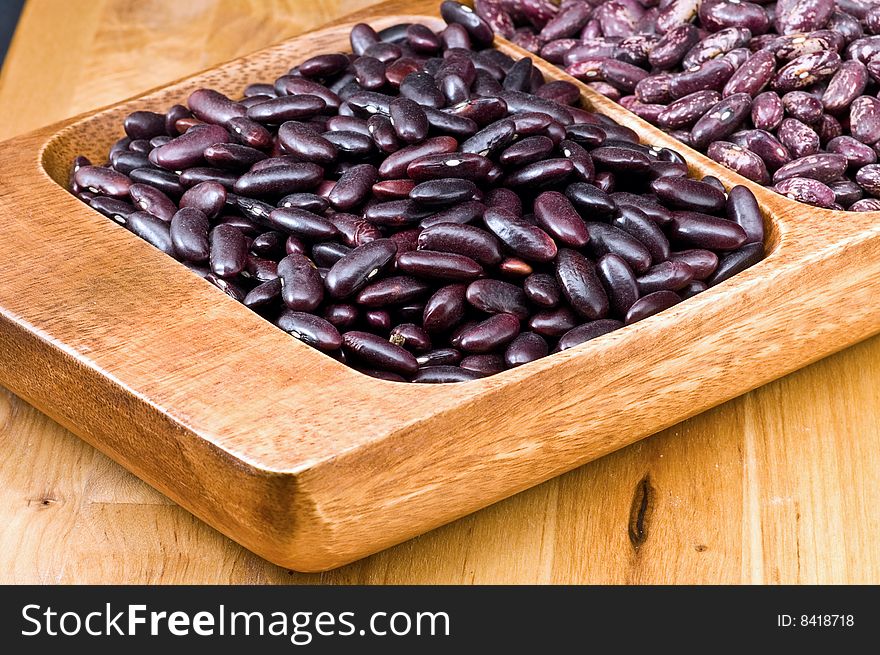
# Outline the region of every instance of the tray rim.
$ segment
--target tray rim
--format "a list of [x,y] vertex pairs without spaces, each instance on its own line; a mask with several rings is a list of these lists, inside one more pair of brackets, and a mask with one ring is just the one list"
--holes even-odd
[[[429,403],[437,405],[427,418],[434,421],[446,414],[458,412],[462,404],[472,402],[475,396],[499,396],[506,389],[542,375],[546,377],[550,368],[568,367],[579,362],[583,364],[592,356],[600,356],[602,351],[624,349],[627,342],[637,340],[636,336],[658,329],[665,330],[671,323],[678,323],[700,313],[697,308],[704,309],[718,301],[738,296],[745,290],[761,286],[764,270],[772,265],[768,273],[773,274],[819,260],[827,260],[830,255],[868,240],[872,237],[876,240],[880,232],[876,229],[868,233],[856,233],[841,229],[827,229],[822,236],[831,237],[825,248],[810,252],[797,251],[798,247],[815,240],[806,238],[816,236],[801,229],[802,225],[789,225],[791,209],[787,204],[799,209],[805,206],[787,199],[773,192],[769,193],[779,201],[771,204],[772,215],[780,233],[779,242],[764,261],[710,291],[657,316],[632,326],[627,334],[621,334],[622,330],[567,352],[556,355],[519,369],[471,383],[453,386],[458,389],[474,390],[468,397],[453,404],[439,402],[440,398],[451,386],[434,387],[415,385],[404,385],[412,391],[403,391],[399,384],[373,380],[333,362],[334,366],[351,373],[360,384],[366,380],[383,395],[392,388],[409,399],[419,396],[430,397]],[[195,425],[191,425],[177,417],[176,424],[191,432],[191,436],[219,450],[213,456],[219,460],[229,457],[235,459],[245,478],[255,476],[264,481],[281,482],[280,496],[292,495],[296,498],[318,498],[318,493],[308,484],[315,484],[314,472],[323,465],[332,466],[337,460],[350,459],[354,450],[372,449],[380,442],[410,434],[415,424],[426,421],[426,416],[412,418],[409,422],[397,425],[396,429],[389,434],[356,444],[354,449],[343,448],[331,453],[320,459],[304,459],[296,466],[283,466],[276,468],[266,462],[248,456],[248,452],[227,448],[228,444],[212,438],[212,434],[206,434]],[[52,139],[82,123],[84,119],[92,120],[143,98],[172,87],[198,79],[207,73],[215,72],[237,62],[263,56],[269,52],[305,37],[299,36],[253,54],[211,68],[204,72],[189,76],[180,81],[159,87],[121,103],[115,103],[95,112],[86,112],[76,117],[0,144],[0,156],[10,156],[13,160],[22,161],[22,154],[19,150],[23,144],[28,148],[39,144],[37,164],[41,169],[44,156],[49,143],[44,140],[52,134]],[[283,552],[277,554],[274,549],[263,543],[252,546],[253,535],[247,535],[242,539],[240,534],[229,528],[227,517],[210,516],[203,507],[190,500],[180,501],[181,494],[157,478],[155,471],[143,471],[143,477],[208,522],[241,541],[250,548],[275,561],[289,561],[325,569],[327,564],[336,565],[348,560],[350,553],[341,559],[339,553],[322,553],[323,559],[303,560],[301,554],[291,560],[290,555],[292,547],[298,550],[303,546],[297,542],[298,537],[288,535],[288,539],[280,538],[276,542]],[[29,333],[28,339],[42,339],[48,348],[62,351],[80,364],[86,365],[95,361],[67,344],[58,344],[42,332],[38,326],[28,325],[24,316],[18,316],[5,307],[0,307],[0,333],[8,328],[8,323],[15,323],[17,328]],[[708,163],[705,168],[718,176],[729,188],[731,179],[736,181],[737,175],[695,152],[684,153],[689,160],[702,167],[706,162],[700,162],[703,157]],[[300,524],[305,520],[322,521],[320,507],[299,500],[292,510],[298,515],[290,520]],[[86,439],[130,468],[140,469],[125,453],[114,452],[112,447],[102,439],[89,435]],[[366,18],[370,19],[374,13],[401,7],[401,3],[392,2],[374,7],[353,17],[342,18],[331,24],[337,26]],[[668,139],[677,150],[682,151],[684,146],[661,132],[662,137],[652,133],[660,131],[632,115],[637,121],[639,136],[650,134],[651,139],[658,142]],[[604,101],[610,103],[577,82],[591,103],[604,113],[609,113],[617,119],[617,114],[630,113],[615,103],[611,108],[615,113],[605,111]],[[95,213],[58,186],[45,171],[41,171],[45,178],[40,186],[44,188],[46,183],[51,184],[87,213]],[[555,78],[570,79],[554,66],[538,60],[538,67]],[[51,411],[53,417],[80,433],[84,427]],[[124,380],[118,380],[123,390],[137,396],[139,400],[148,401],[150,396],[142,394],[136,390],[125,388]],[[434,2],[406,3],[407,7],[428,7],[435,13],[437,8]],[[219,305],[227,305],[234,302],[208,288]],[[571,468],[586,460],[568,459],[557,472]],[[123,234],[133,242],[125,244],[125,251],[137,250],[136,239],[131,235]],[[308,353],[323,359],[330,359],[300,344],[295,344],[304,350],[299,354]],[[5,188],[11,181],[8,173],[0,173],[0,188]],[[510,495],[524,486],[506,488],[500,496],[496,493],[494,499]],[[493,496],[487,495],[478,501],[478,507],[492,502]],[[141,244],[155,255],[154,259],[167,259],[146,244]],[[628,442],[626,438],[613,445],[613,449],[625,445],[635,439],[631,435]],[[165,416],[166,410],[158,406],[152,406],[152,412]],[[159,264],[160,268],[178,267],[170,258],[166,264]],[[105,227],[117,227],[103,217],[98,217]],[[194,276],[180,268],[179,273],[187,276],[188,281],[195,280]],[[406,538],[398,534],[387,545]],[[40,402],[40,398],[34,398],[41,408],[47,406],[47,402]],[[517,47],[498,41],[516,53]],[[454,513],[443,518],[440,523],[454,518]],[[525,486],[537,483],[541,479],[535,478]],[[285,336],[273,326],[267,325],[273,331]],[[422,525],[426,530],[430,523],[425,520]],[[854,213],[837,211],[851,217]],[[465,513],[471,509],[463,509],[457,515]],[[420,15],[420,12],[410,12],[411,15]],[[167,417],[172,420],[173,414],[169,412]],[[308,547],[314,548],[313,539]],[[401,17],[395,15],[393,23]],[[764,192],[769,191],[762,187],[757,187]],[[360,555],[371,551],[361,550]],[[0,251],[5,247],[0,243]],[[7,374],[2,379],[7,382]],[[664,426],[657,424],[656,429]],[[872,213],[863,213],[863,217]],[[248,312],[256,319],[260,318]],[[94,371],[100,375],[103,371]],[[111,239],[115,243],[119,239]]]

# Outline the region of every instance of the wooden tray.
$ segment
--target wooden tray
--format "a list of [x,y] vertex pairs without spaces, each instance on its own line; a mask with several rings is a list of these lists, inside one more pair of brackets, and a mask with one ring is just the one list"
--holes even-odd
[[[743,182],[754,190],[765,210],[769,238],[767,259],[730,280],[660,314],[573,349],[487,379],[456,385],[403,385],[370,379],[299,343],[153,248],[80,202],[64,190],[70,159],[79,152],[100,160],[119,133],[123,116],[138,107],[162,110],[202,85],[233,94],[249,82],[272,79],[314,52],[346,49],[349,25],[366,19],[378,27],[416,19],[439,27],[436,0],[385,3],[320,31],[267,49],[123,103],[0,143],[0,382],[227,535],[273,562],[305,572],[335,567],[424,532],[628,444],[880,331],[880,221],[877,214],[842,213],[805,207],[751,183],[684,146],[583,86],[584,100],[639,132],[646,142],[672,146],[688,157],[696,174],[716,174],[727,186]],[[549,78],[571,79],[549,64],[538,63]],[[516,57],[524,52],[500,40],[499,47]]]

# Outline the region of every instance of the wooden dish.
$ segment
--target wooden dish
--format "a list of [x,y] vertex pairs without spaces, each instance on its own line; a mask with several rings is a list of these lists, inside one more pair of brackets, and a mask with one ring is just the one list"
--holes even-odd
[[[122,118],[137,107],[163,110],[203,85],[234,94],[249,82],[272,79],[317,51],[346,50],[349,25],[366,19],[379,28],[406,20],[439,26],[436,0],[384,3],[320,31],[294,39],[95,113],[80,116],[0,144],[0,253],[0,382],[225,534],[269,560],[297,570],[312,571],[339,566],[443,524],[626,445],[880,331],[880,222],[875,214],[833,212],[800,205],[753,184],[682,145],[584,86],[584,101],[638,131],[646,142],[671,146],[688,156],[695,174],[714,174],[728,186],[742,182],[753,189],[766,211],[768,255],[764,261],[720,285],[655,316],[565,352],[483,380],[454,385],[402,385],[369,378],[298,342],[64,191],[70,160],[80,152],[100,161],[120,132]],[[539,63],[547,78],[572,79],[549,64]],[[501,40],[498,47],[516,57],[525,53]]]

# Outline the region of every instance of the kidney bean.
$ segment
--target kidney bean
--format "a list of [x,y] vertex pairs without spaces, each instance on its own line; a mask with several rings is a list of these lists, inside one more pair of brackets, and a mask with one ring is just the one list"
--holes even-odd
[[549,308],[555,307],[559,304],[561,296],[561,292],[553,276],[543,273],[533,273],[527,277],[523,283],[524,292],[527,298],[537,305]]
[[556,278],[563,293],[574,310],[579,314],[591,320],[595,320],[603,317],[607,314],[609,307],[608,298],[595,271],[594,265],[581,254],[574,250],[564,248],[559,251],[556,262]]
[[636,279],[640,294],[645,295],[661,290],[678,291],[686,286],[694,279],[694,271],[685,261],[665,261],[655,265],[644,274]]
[[205,149],[216,143],[222,143],[228,140],[228,132],[218,125],[208,125],[201,128],[189,130],[185,133],[173,139],[168,143],[150,152],[150,161],[161,167],[171,170],[178,170],[192,167],[202,162]]
[[621,206],[619,215],[613,219],[612,224],[616,227],[628,233],[644,245],[651,255],[652,260],[656,263],[666,260],[669,256],[670,248],[668,240],[660,228],[639,209],[631,206]]
[[820,149],[820,139],[817,133],[808,126],[797,120],[792,118],[787,118],[782,121],[777,132],[777,136],[782,144],[786,147],[795,158],[799,158],[809,155],[816,154]]
[[728,279],[734,275],[752,266],[761,260],[764,255],[764,248],[762,243],[750,243],[737,250],[725,255],[720,259],[718,267],[713,275],[705,281],[709,287],[714,286]]
[[793,91],[784,95],[782,99],[784,108],[786,112],[789,116],[807,124],[815,124],[822,118],[823,112],[823,106],[820,99],[803,91]]
[[278,263],[277,272],[282,284],[281,297],[286,306],[292,310],[310,312],[316,309],[324,299],[324,283],[313,262],[304,256],[297,254],[289,254]]
[[750,113],[752,102],[751,98],[748,94],[742,93],[728,96],[720,101],[701,118],[694,125],[691,131],[691,143],[698,148],[704,148],[714,141],[722,140],[734,132],[743,122]]
[[617,315],[624,316],[628,310],[639,297],[639,292],[635,277],[630,267],[623,258],[613,253],[607,253],[598,260],[596,267],[596,273],[606,292],[612,312]]
[[847,159],[843,155],[830,153],[818,153],[797,159],[785,165],[776,171],[773,176],[774,183],[778,183],[786,179],[795,177],[815,179],[826,183],[839,179],[847,168]]
[[118,171],[108,168],[86,165],[78,168],[74,174],[73,181],[79,188],[88,190],[108,196],[120,198],[128,196],[132,185],[132,179]]
[[392,329],[388,340],[415,353],[425,352],[431,349],[431,341],[430,337],[424,329],[412,323],[407,323],[399,325]]
[[459,178],[442,178],[429,180],[416,185],[409,193],[409,198],[420,205],[428,207],[441,207],[459,203],[472,198],[477,191],[477,187],[472,181]]
[[445,136],[430,138],[419,144],[414,144],[403,148],[388,156],[379,167],[379,176],[386,179],[401,178],[405,176],[408,166],[414,161],[425,156],[454,153],[459,143],[452,137]]
[[465,314],[467,305],[466,300],[466,293],[467,285],[461,284],[451,284],[443,287],[433,294],[426,304],[423,315],[423,327],[430,332],[446,332],[460,323]]
[[673,306],[679,303],[681,299],[674,291],[662,290],[644,296],[634,303],[625,317],[624,324],[629,325],[649,317]]
[[731,250],[741,247],[748,239],[744,229],[735,222],[701,213],[689,211],[678,211],[673,213],[673,220],[669,227],[669,235],[673,240],[699,248],[715,250]]
[[367,284],[370,280],[381,272],[394,258],[398,248],[392,239],[377,239],[354,249],[343,257],[332,266],[325,280],[326,290],[335,298],[345,298],[354,294]]
[[426,294],[431,289],[425,282],[410,276],[395,276],[372,283],[362,289],[356,296],[356,302],[367,307],[376,308],[391,305],[399,305],[409,302]]
[[[726,217],[740,226],[746,234],[746,243],[764,243],[764,227],[763,218],[755,196],[748,188],[738,184],[730,190],[726,203]],[[695,270],[696,279],[702,279],[699,268],[690,261],[689,262]]]
[[378,177],[378,172],[375,166],[371,164],[358,164],[344,172],[326,198],[334,208],[341,211],[347,211],[359,206],[368,198]]
[[206,181],[195,185],[187,190],[180,198],[179,204],[181,208],[191,207],[199,210],[205,214],[208,218],[214,218],[221,212],[225,205],[227,198],[227,191],[223,185],[214,181]]
[[406,376],[414,375],[418,370],[419,366],[414,356],[402,347],[371,333],[360,331],[348,331],[342,337],[342,349],[348,356],[369,366],[379,369],[399,373]]
[[233,188],[236,194],[244,196],[282,195],[314,188],[318,185],[323,177],[323,169],[315,163],[305,163],[286,164],[253,171],[244,174],[235,181]]
[[853,137],[863,143],[870,145],[880,140],[880,100],[871,96],[859,96],[850,105],[850,125]]
[[579,208],[585,211],[594,212],[598,215],[605,217],[610,216],[617,211],[617,203],[608,194],[592,184],[577,182],[568,185],[565,190],[565,195]]
[[210,232],[210,264],[212,272],[220,278],[233,278],[244,270],[247,262],[247,244],[243,233],[236,227],[226,224],[219,224]]
[[492,43],[494,36],[491,27],[469,7],[450,0],[445,0],[440,7],[441,15],[446,22],[452,24],[459,24],[463,27],[474,44],[485,47]]
[[772,88],[781,92],[793,91],[811,86],[817,82],[832,77],[841,66],[841,58],[836,52],[822,51],[802,55],[794,59],[778,70],[771,83]]
[[533,332],[525,332],[518,335],[507,347],[504,354],[504,363],[508,368],[512,368],[526,364],[546,356],[549,352],[549,347],[546,340],[538,334]]
[[504,281],[489,279],[483,279],[472,282],[468,287],[466,293],[466,299],[477,310],[488,313],[505,313],[512,314],[521,320],[526,320],[531,313],[527,303],[526,295],[520,287]]
[[249,291],[245,296],[242,302],[247,307],[254,310],[272,305],[281,296],[282,283],[280,278],[275,278],[261,283]]
[[819,207],[829,207],[834,204],[835,198],[833,190],[826,185],[816,180],[805,178],[792,177],[782,181],[775,185],[774,189],[779,193],[794,200]]
[[312,314],[297,311],[285,310],[276,321],[277,326],[301,341],[320,350],[329,351],[334,351],[343,346],[343,338],[335,327],[326,320]]
[[492,351],[509,343],[520,333],[520,320],[510,314],[495,314],[463,331],[460,338],[462,351],[473,353],[486,353]]
[[193,262],[206,262],[211,251],[208,235],[211,226],[205,213],[194,207],[183,207],[177,211],[171,219],[169,227],[169,235],[175,254],[182,259]]
[[763,130],[745,130],[733,134],[730,138],[733,143],[752,152],[761,158],[769,171],[774,171],[792,160],[791,155],[786,147],[773,135]]
[[621,321],[610,319],[601,319],[582,324],[572,329],[565,333],[560,339],[554,351],[555,352],[560,352],[574,347],[620,328],[624,325]]
[[585,223],[566,196],[556,191],[549,191],[541,193],[534,201],[534,212],[538,225],[550,235],[561,243],[576,248],[583,247],[589,239]]
[[474,226],[449,223],[441,223],[426,228],[418,236],[418,249],[452,253],[468,257],[482,265],[493,265],[499,263],[502,258],[499,240],[494,235]]
[[140,209],[152,214],[165,221],[170,221],[177,210],[177,206],[163,193],[157,189],[148,185],[135,183],[130,185],[129,190],[129,194],[134,205]]
[[725,194],[707,183],[686,178],[674,177],[664,177],[653,181],[650,186],[652,190],[664,204],[676,209],[687,209],[712,213],[716,212],[723,208],[725,203]]
[[437,366],[451,366],[457,364],[462,358],[462,354],[457,350],[453,348],[437,348],[428,352],[419,354],[416,358],[421,368]]
[[432,365],[420,368],[416,374],[412,377],[411,381],[415,383],[445,383],[464,382],[478,379],[484,376],[478,372],[451,365]]
[[212,89],[198,89],[191,94],[187,102],[190,110],[195,117],[207,123],[222,125],[233,118],[246,116],[246,109],[239,103],[233,101],[224,95]]
[[859,212],[870,211],[876,211],[880,210],[880,200],[873,198],[866,198],[858,201],[849,207],[849,211],[855,211]]
[[[690,267],[694,280],[702,281],[709,277],[715,270],[718,264],[718,257],[713,251],[702,249],[691,249],[670,253],[669,262],[680,262],[686,264]],[[744,187],[734,187],[737,188],[746,188]]]
[[320,96],[308,94],[299,94],[276,97],[248,108],[246,114],[248,118],[259,123],[274,124],[280,124],[292,120],[300,120],[310,118],[324,111],[327,106],[326,101]]
[[399,85],[401,95],[414,101],[420,105],[439,109],[446,105],[446,100],[432,76],[422,71],[414,71],[403,78]]
[[476,201],[466,201],[431,215],[421,220],[420,225],[424,228],[428,228],[445,223],[465,224],[470,223],[482,216],[485,209],[483,203]]
[[408,198],[409,192],[416,186],[416,182],[412,180],[407,179],[405,180],[389,180],[379,181],[373,184],[372,189],[372,193],[378,201],[395,200],[402,200]]
[[399,227],[416,223],[430,214],[431,210],[420,207],[412,200],[392,200],[371,205],[367,209],[363,216],[367,221],[376,225],[388,227]]
[[487,227],[513,252],[526,260],[540,262],[548,262],[555,258],[557,253],[556,244],[546,232],[518,217],[508,210],[497,208],[488,208],[484,215],[484,221]]
[[510,173],[504,177],[504,184],[509,187],[535,186],[539,188],[558,183],[568,177],[574,170],[574,164],[569,159],[563,158],[547,159],[529,164]]
[[423,250],[400,253],[397,258],[397,265],[398,269],[416,276],[439,280],[461,281],[472,280],[483,274],[483,269],[477,262],[467,256],[451,253]]
[[846,179],[832,182],[828,184],[835,194],[835,202],[843,207],[848,208],[852,205],[860,200],[864,197],[864,193],[861,187],[856,183],[850,180]]
[[835,7],[835,3],[828,0],[779,0],[775,6],[774,23],[781,34],[788,34],[811,31],[820,29],[826,25]]
[[848,165],[856,167],[860,167],[869,164],[874,164],[877,160],[877,153],[869,146],[850,136],[840,136],[830,140],[826,145],[827,152],[836,153],[842,155],[846,158]]
[[602,223],[586,222],[590,238],[588,246],[590,251],[593,256],[598,258],[610,252],[617,254],[625,260],[636,273],[643,273],[650,267],[652,259],[649,251],[640,241],[620,228]]
[[245,117],[237,117],[228,121],[226,124],[230,134],[243,144],[252,147],[260,149],[266,149],[271,147],[273,143],[273,139],[272,135],[265,127],[249,118]]

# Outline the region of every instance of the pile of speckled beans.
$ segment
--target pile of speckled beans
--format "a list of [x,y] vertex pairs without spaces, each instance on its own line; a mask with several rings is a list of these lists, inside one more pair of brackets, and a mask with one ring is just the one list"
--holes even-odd
[[880,145],[880,4],[870,0],[780,0],[776,2],[729,0],[564,0],[559,6],[548,0],[476,0],[475,9],[499,34],[560,67],[649,122],[729,168],[794,200],[825,208],[864,211],[880,210],[880,165],[876,164]]

